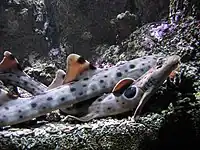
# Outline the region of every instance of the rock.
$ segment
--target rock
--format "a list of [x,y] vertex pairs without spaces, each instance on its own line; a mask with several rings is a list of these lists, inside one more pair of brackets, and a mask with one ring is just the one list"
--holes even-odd
[[42,30],[44,24],[46,20],[45,19],[45,9],[43,1],[38,0],[34,1],[24,1],[26,0],[10,1],[2,0],[0,4],[1,9],[0,10],[0,40],[1,56],[3,51],[7,50],[11,50],[13,54],[17,55],[20,59],[25,57],[33,51],[35,51],[40,54],[42,55],[47,54],[48,48],[48,44],[45,39],[42,33],[38,33],[40,32],[37,30]]
[[51,83],[55,76],[55,72],[57,71],[57,66],[56,68],[55,64],[49,63],[50,64],[38,62],[36,63],[34,63],[32,67],[28,67],[24,70],[27,74],[40,82],[41,82],[46,85],[49,85]]

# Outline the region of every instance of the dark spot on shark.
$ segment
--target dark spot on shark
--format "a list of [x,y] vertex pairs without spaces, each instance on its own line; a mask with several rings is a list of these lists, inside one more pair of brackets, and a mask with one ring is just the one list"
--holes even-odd
[[111,107],[108,107],[107,110],[111,110]]
[[24,85],[27,85],[29,83],[26,81],[24,81]]
[[146,57],[141,58],[144,59],[146,59]]
[[96,111],[96,113],[99,113],[99,111]]
[[84,58],[83,57],[79,57],[77,60],[78,63],[80,64],[84,64],[86,62]]
[[122,102],[122,106],[123,105],[126,103]]
[[82,80],[88,80],[90,78],[87,77]]
[[143,66],[146,64],[142,63],[142,67]]
[[65,97],[63,97],[59,100],[64,101],[65,99]]
[[132,69],[136,67],[135,66],[134,64],[130,64],[130,66],[128,66]]
[[88,85],[84,84],[81,86],[85,87]]
[[101,80],[98,82],[103,83],[104,83],[104,80]]
[[117,98],[116,102],[118,103],[119,101]]
[[9,110],[9,107],[5,107],[6,110]]
[[46,109],[45,105],[44,107],[43,105],[42,109]]
[[122,73],[121,72],[117,72],[116,75],[118,77],[122,77]]
[[149,70],[151,67],[149,64],[148,66]]
[[6,118],[6,115],[3,115],[3,118]]
[[105,75],[104,74],[104,78],[107,78],[109,76]]
[[7,75],[10,77],[12,77],[12,74]]
[[20,115],[19,118],[22,119],[23,117],[24,116]]
[[70,88],[71,93],[72,92],[76,91],[76,88],[72,87],[73,88]]
[[80,96],[83,95],[83,92],[80,92],[79,94]]
[[126,72],[128,72],[127,68],[125,71]]
[[143,68],[139,70],[143,71],[141,72],[144,72],[144,69]]
[[35,103],[31,103],[31,107],[34,108],[38,105]]
[[49,97],[48,96],[47,101],[50,101],[54,99],[52,97]]
[[98,102],[100,102],[104,99],[100,98],[99,97]]
[[19,110],[18,109],[18,113],[21,113],[23,111]]

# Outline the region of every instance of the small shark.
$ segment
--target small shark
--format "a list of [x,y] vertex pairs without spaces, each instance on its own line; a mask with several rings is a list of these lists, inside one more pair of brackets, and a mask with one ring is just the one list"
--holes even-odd
[[70,83],[62,85],[56,88],[51,89],[39,94],[32,97],[27,98],[23,98],[11,99],[3,104],[0,108],[0,126],[3,126],[15,124],[29,120],[33,118],[41,116],[45,114],[54,110],[67,107],[73,104],[79,103],[98,96],[101,96],[102,94],[110,92],[117,82],[124,78],[130,77],[134,79],[138,79],[141,75],[148,71],[150,68],[156,64],[157,60],[160,56],[155,55],[151,56],[147,56],[128,61],[125,63],[118,66],[113,66],[107,69],[103,69],[95,74],[89,77],[85,77]]
[[62,120],[64,121],[69,118],[84,122],[89,121],[95,118],[105,117],[108,116],[115,115],[136,109],[133,118],[136,119],[139,114],[140,114],[142,110],[144,105],[163,83],[173,70],[177,68],[177,67],[180,62],[180,57],[176,55],[174,55],[166,58],[166,59],[162,64],[158,63],[142,76],[139,79],[135,80],[132,78],[125,78],[121,80],[116,84],[111,93],[97,99],[90,105],[88,109],[88,113],[84,116],[79,118],[74,116],[69,115],[64,119]]

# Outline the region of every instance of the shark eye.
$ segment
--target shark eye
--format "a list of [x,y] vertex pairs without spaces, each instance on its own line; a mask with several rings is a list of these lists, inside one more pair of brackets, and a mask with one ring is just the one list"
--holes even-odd
[[136,98],[134,97],[138,94],[137,93],[138,90],[136,86],[129,86],[131,87],[127,88],[123,95],[124,95],[125,98],[130,99]]

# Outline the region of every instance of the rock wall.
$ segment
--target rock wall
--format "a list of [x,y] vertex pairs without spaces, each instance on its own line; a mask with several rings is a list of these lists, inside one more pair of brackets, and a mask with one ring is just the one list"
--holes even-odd
[[144,0],[140,1],[134,0],[126,0],[122,1],[118,0],[113,1],[107,0],[87,1],[76,0],[72,1],[68,0],[27,0],[2,0],[0,3],[0,53],[5,50],[10,50],[15,54],[25,57],[32,53],[36,55],[39,53],[39,56],[47,56],[49,51],[56,48],[58,49],[58,53],[65,51],[64,55],[74,52],[84,55],[86,58],[90,58],[96,52],[92,51],[100,44],[105,43],[110,45],[116,43],[116,37],[121,27],[124,28],[128,26],[113,26],[111,19],[115,18],[120,13],[128,10],[135,15],[130,24],[129,22],[130,30],[121,38],[124,38],[134,30],[138,26],[145,23],[158,20],[165,16],[167,16],[169,0],[155,1],[156,0],[149,2]]

